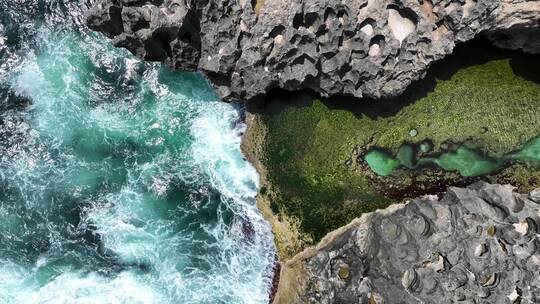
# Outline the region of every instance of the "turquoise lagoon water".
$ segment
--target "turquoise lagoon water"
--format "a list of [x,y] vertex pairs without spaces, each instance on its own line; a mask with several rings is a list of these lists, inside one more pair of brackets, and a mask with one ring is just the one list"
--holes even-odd
[[241,121],[242,110],[236,105],[220,102],[205,80],[199,75],[171,71],[156,64],[143,63],[125,51],[112,47],[104,37],[86,30],[81,17],[91,1],[25,1],[0,0],[0,303],[267,303],[274,252],[270,228],[257,211],[254,198],[258,185],[258,177],[254,169],[242,157],[239,146],[244,126]]

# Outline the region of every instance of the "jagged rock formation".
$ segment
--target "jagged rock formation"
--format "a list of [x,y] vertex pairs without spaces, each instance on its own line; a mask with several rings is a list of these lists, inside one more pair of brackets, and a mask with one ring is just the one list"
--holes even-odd
[[[451,53],[456,43],[466,41],[485,31],[501,46],[539,51],[540,2],[533,0],[357,0],[298,0],[98,0],[90,11],[87,20],[89,27],[107,34],[117,46],[124,47],[146,60],[161,61],[175,68],[193,71],[200,70],[208,77],[222,98],[248,100],[277,88],[288,90],[311,89],[323,96],[340,95],[366,96],[375,98],[399,95],[412,81],[421,78],[431,63]],[[261,6],[259,13],[255,12],[255,5]]]
[[478,183],[466,188],[450,188],[440,200],[434,196],[427,196],[413,200],[405,204],[394,205],[384,210],[366,214],[327,236],[317,247],[309,248],[284,265],[275,303],[453,303],[540,303],[540,243],[539,234],[540,188],[527,195],[513,193],[512,186]]

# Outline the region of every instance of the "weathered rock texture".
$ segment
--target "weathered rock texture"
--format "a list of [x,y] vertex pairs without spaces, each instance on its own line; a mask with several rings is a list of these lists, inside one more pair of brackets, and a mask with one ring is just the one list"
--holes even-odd
[[[288,90],[311,89],[323,96],[342,95],[366,96],[375,98],[399,95],[412,81],[421,78],[431,63],[451,53],[456,43],[472,39],[479,33],[489,31],[489,35],[498,45],[535,52],[540,51],[540,2],[532,0],[289,0],[166,0],[97,0],[87,17],[88,26],[113,38],[116,45],[126,48],[138,56],[147,60],[164,62],[174,68],[203,71],[224,99],[251,99],[276,88]],[[253,9],[257,3],[262,4],[259,14]]]
[[366,214],[327,236],[317,247],[309,248],[284,265],[275,303],[465,303],[540,303],[540,262],[539,217],[540,189],[528,195],[516,194],[511,186],[494,185],[478,183],[466,188],[450,188],[441,199],[431,196],[416,199],[404,204],[394,205],[384,210]]
[[503,48],[516,49],[521,49],[527,52],[534,53],[540,53],[540,1],[518,1],[504,0],[501,4],[497,12],[493,27],[486,32],[488,37],[495,45]]

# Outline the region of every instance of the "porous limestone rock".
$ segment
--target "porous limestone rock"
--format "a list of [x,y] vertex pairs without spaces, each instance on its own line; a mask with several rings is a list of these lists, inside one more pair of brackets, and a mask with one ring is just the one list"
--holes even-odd
[[510,0],[503,0],[497,12],[492,27],[486,33],[488,37],[496,46],[511,49],[521,49],[527,52],[534,53],[540,53],[540,1]]
[[[282,266],[281,280],[274,303],[442,303],[540,303],[540,241],[538,231],[540,205],[532,200],[528,195],[514,193],[512,186],[478,183],[465,188],[450,188],[440,199],[435,196],[427,196],[364,215],[350,224],[331,233],[316,246],[306,250]],[[347,276],[342,275],[343,264],[347,266]]]
[[375,98],[397,96],[412,82],[422,77],[433,62],[451,53],[456,43],[469,40],[484,31],[499,45],[534,52],[540,51],[540,1],[530,0],[272,0],[265,0],[258,14],[253,10],[258,0],[97,0],[87,16],[88,26],[111,37],[116,45],[126,48],[138,56],[147,60],[164,62],[173,68],[202,71],[225,100],[239,99],[248,100],[264,94],[274,89],[295,90],[311,89],[323,96],[341,95],[364,96]]

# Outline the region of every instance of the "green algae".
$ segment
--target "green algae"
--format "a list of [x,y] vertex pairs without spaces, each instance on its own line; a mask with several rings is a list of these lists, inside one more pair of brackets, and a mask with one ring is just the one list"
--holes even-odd
[[[538,151],[526,149],[524,145],[540,134],[540,80],[534,71],[540,70],[539,58],[517,52],[503,51],[483,43],[473,42],[457,48],[454,55],[435,65],[429,72],[425,79],[415,84],[400,97],[389,100],[356,100],[344,97],[321,101],[312,96],[274,99],[257,113],[267,130],[261,161],[267,170],[267,178],[273,189],[270,199],[274,212],[282,212],[299,220],[301,232],[312,236],[315,243],[328,232],[345,224],[362,213],[385,207],[397,198],[380,191],[399,180],[408,187],[418,180],[436,183],[435,177],[415,176],[417,170],[407,170],[398,176],[373,180],[371,169],[361,166],[364,160],[378,165],[371,167],[377,175],[387,176],[398,167],[423,168],[437,167],[456,172],[465,177],[482,175],[496,170],[503,155],[509,155],[507,159],[524,164],[533,163]],[[518,186],[522,183],[535,181],[538,170],[503,168],[505,181],[509,181]],[[403,143],[414,145],[418,150],[404,147]],[[451,143],[462,143],[461,148]],[[374,148],[374,154],[365,155]],[[358,155],[364,155],[364,159],[357,159]]]

